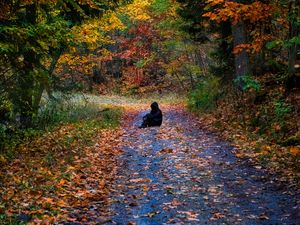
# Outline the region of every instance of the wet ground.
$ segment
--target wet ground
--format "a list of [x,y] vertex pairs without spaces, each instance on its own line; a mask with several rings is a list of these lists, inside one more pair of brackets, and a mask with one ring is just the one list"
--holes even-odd
[[195,121],[184,112],[176,110],[165,112],[164,126],[157,128],[137,129],[142,117],[145,112],[140,113],[131,124],[124,127],[123,146],[124,154],[119,158],[120,168],[116,182],[113,188],[109,209],[111,217],[104,224],[136,224],[140,225],[163,224],[300,224],[300,196],[290,193],[287,188],[274,182],[265,171],[258,166],[251,166],[247,160],[237,159],[233,154],[234,149],[227,143],[218,139],[215,135],[207,133],[197,126]]
[[118,159],[119,170],[110,190],[109,199],[91,202],[89,206],[68,209],[74,222],[65,222],[58,224],[71,225],[89,224],[150,225],[173,224],[247,224],[251,225],[262,224],[271,225],[294,224],[300,224],[300,195],[286,185],[281,183],[259,166],[252,164],[250,160],[236,158],[234,154],[235,149],[228,143],[221,140],[215,135],[202,130],[193,117],[182,111],[177,110],[164,110],[164,121],[162,127],[156,128],[137,129],[145,112],[141,112],[137,115],[128,114],[123,123],[122,149],[123,153]]

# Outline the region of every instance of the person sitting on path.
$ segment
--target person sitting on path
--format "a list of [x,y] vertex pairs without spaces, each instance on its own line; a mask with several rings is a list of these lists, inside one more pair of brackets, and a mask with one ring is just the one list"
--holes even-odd
[[161,126],[162,122],[162,111],[160,110],[157,102],[153,102],[151,105],[151,109],[150,113],[146,114],[143,118],[143,122],[141,126],[139,126],[139,128],[143,128],[155,126]]

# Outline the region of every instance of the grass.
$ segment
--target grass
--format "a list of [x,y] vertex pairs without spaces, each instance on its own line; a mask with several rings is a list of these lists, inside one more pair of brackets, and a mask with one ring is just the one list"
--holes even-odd
[[121,96],[115,95],[95,96],[91,95],[87,96],[87,99],[92,102],[99,104],[116,105],[122,106],[124,105],[147,104],[151,105],[150,104],[155,101],[159,103],[160,104],[181,104],[185,102],[186,100],[186,96],[180,95],[175,93],[163,94],[152,93],[152,94],[143,95]]
[[[77,129],[75,132],[78,138],[83,138],[90,139],[86,136],[92,135],[94,129],[99,129],[118,126],[121,109],[116,107],[110,108],[106,108],[109,106],[101,106],[100,102],[92,101],[81,95],[66,96],[66,98],[56,93],[56,99],[49,101],[43,100],[42,105],[37,116],[35,116],[33,128],[25,129],[19,129],[15,126],[11,125],[7,125],[2,127],[3,132],[0,132],[0,164],[7,159],[11,159],[15,158],[16,152],[13,150],[18,146],[24,143],[30,142],[34,139],[40,137],[46,133],[50,132],[63,124],[73,124]],[[68,137],[63,141],[66,145],[73,142],[72,138]],[[93,98],[97,98],[95,95]]]
[[0,225],[24,225],[27,223],[25,222],[20,221],[16,215],[9,217],[5,214],[0,214]]

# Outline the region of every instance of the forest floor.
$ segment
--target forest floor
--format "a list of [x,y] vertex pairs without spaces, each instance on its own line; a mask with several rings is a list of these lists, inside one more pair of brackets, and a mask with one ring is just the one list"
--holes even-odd
[[[277,177],[270,174],[256,162],[250,159],[237,157],[237,150],[230,143],[223,140],[215,134],[203,129],[194,116],[186,112],[181,105],[163,104],[161,108],[164,114],[164,121],[161,127],[138,129],[144,115],[148,109],[148,104],[123,102],[119,100],[115,102],[111,100],[103,104],[122,106],[124,110],[120,127],[116,129],[103,129],[95,136],[93,145],[79,148],[73,145],[70,146],[76,154],[71,164],[65,159],[46,170],[42,167],[26,164],[26,159],[22,155],[7,166],[2,168],[8,175],[2,180],[7,183],[3,199],[7,202],[4,212],[7,216],[14,214],[16,219],[23,224],[31,221],[32,224],[61,224],[68,225],[91,224],[122,224],[126,225],[161,224],[299,224],[300,218],[300,194],[296,188],[284,183]],[[36,185],[40,185],[42,179],[46,179],[41,189],[33,185],[29,188],[31,180]],[[58,133],[70,135],[65,128]],[[58,140],[54,135],[51,140]],[[38,174],[32,175],[34,169]],[[35,145],[41,146],[41,141]],[[36,157],[32,152],[31,158]],[[65,152],[63,158],[69,153]],[[62,174],[61,169],[65,168]]]
[[64,224],[212,224],[298,224],[300,220],[300,195],[258,165],[250,160],[240,159],[235,156],[235,149],[227,142],[220,139],[215,135],[201,129],[195,118],[178,107],[162,107],[164,114],[164,122],[160,128],[151,128],[141,129],[137,128],[146,112],[135,106],[130,109],[123,117],[122,134],[119,142],[123,153],[117,157],[117,169],[113,183],[110,190],[109,200],[92,203],[87,207],[80,207],[69,209],[70,217],[73,217],[73,222]]

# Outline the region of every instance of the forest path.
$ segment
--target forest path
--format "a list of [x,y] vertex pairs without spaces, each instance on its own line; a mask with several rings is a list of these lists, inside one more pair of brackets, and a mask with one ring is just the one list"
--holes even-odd
[[300,224],[299,201],[299,196],[294,196],[268,178],[268,174],[260,169],[252,166],[245,160],[237,159],[233,153],[234,149],[227,143],[197,127],[197,122],[189,115],[181,110],[175,109],[164,110],[164,122],[160,128],[137,129],[145,112],[141,112],[136,115],[132,115],[124,121],[123,149],[124,153],[119,159],[120,163],[119,172],[112,195],[113,202],[110,209],[113,215],[109,224],[136,224],[140,225],[147,224]]
[[118,171],[110,190],[109,199],[105,201],[93,203],[89,207],[73,209],[71,214],[79,219],[85,217],[85,222],[75,223],[63,223],[68,225],[91,224],[150,225],[173,224],[247,224],[251,225],[260,224],[300,224],[300,196],[289,190],[285,185],[279,184],[264,170],[259,166],[255,165],[249,160],[237,158],[234,153],[235,149],[227,142],[223,141],[215,135],[201,129],[195,117],[178,107],[162,107],[164,118],[163,125],[158,127],[139,129],[142,117],[147,111],[140,109],[147,107],[135,105],[133,110],[126,110],[122,122],[122,134],[117,142],[121,143],[122,153],[117,159]]

